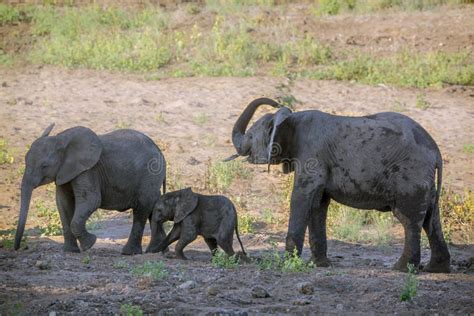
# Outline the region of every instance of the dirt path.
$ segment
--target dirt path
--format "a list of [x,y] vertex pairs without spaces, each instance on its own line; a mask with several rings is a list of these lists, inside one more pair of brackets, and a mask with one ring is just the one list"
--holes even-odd
[[[389,269],[401,252],[402,244],[399,240],[384,248],[367,245],[351,244],[333,240],[329,244],[329,254],[335,266],[308,273],[285,273],[260,270],[254,263],[231,270],[215,269],[209,264],[210,255],[202,241],[195,242],[187,248],[190,260],[186,262],[166,258],[160,254],[126,257],[120,256],[120,250],[128,235],[131,224],[126,214],[110,213],[101,224],[98,243],[90,252],[90,263],[83,263],[85,254],[63,254],[61,238],[30,238],[30,249],[16,253],[0,248],[0,311],[7,313],[18,311],[45,314],[52,311],[63,313],[115,313],[126,303],[140,305],[145,312],[178,313],[188,314],[222,312],[239,314],[333,312],[339,313],[366,312],[388,313],[447,312],[473,313],[474,275],[464,273],[469,258],[474,256],[474,245],[451,247],[455,273],[447,275],[419,274],[418,293],[413,302],[403,303],[398,299],[406,275]],[[18,213],[18,189],[22,157],[28,145],[52,122],[56,123],[55,132],[77,125],[85,125],[102,134],[120,127],[129,127],[143,131],[159,143],[172,167],[185,185],[201,186],[208,159],[216,160],[234,153],[230,140],[231,128],[242,108],[253,98],[265,95],[272,97],[279,95],[278,87],[284,80],[273,78],[199,78],[146,81],[134,76],[80,70],[70,71],[46,67],[3,71],[0,76],[0,135],[8,140],[16,161],[13,165],[3,165],[0,170],[0,229],[13,228]],[[316,109],[339,114],[362,115],[383,111],[402,111],[421,123],[433,136],[440,146],[445,160],[445,184],[459,190],[474,187],[473,155],[464,151],[463,146],[474,140],[474,120],[473,92],[462,87],[426,92],[425,99],[432,105],[424,111],[415,107],[418,90],[366,86],[348,83],[303,80],[296,82],[291,92],[302,104],[297,105],[298,110]],[[268,175],[261,166],[249,166],[254,176],[250,185],[235,184],[232,188],[246,198],[247,208],[258,215],[264,207],[281,205],[281,199],[275,191],[283,177],[274,171]],[[270,247],[269,240],[276,240],[282,252],[286,221],[272,232],[264,229],[244,236],[244,242],[251,256],[258,258]],[[150,282],[133,276],[127,268],[113,268],[121,260],[133,267],[145,261],[159,259],[165,262],[169,275],[165,280]],[[299,294],[295,284],[303,281],[310,282],[314,288],[313,294]],[[264,287],[270,294],[270,298],[253,298],[250,291],[256,285]],[[36,266],[37,260],[51,263],[49,270],[41,270]],[[34,196],[52,200],[44,190],[39,188]],[[192,288],[184,289],[178,287],[187,281],[194,281]],[[423,261],[428,261],[429,252],[424,248]],[[308,259],[307,246],[303,257]]]

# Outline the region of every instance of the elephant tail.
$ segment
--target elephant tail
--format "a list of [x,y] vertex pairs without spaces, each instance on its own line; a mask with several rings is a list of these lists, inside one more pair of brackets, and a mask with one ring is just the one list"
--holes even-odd
[[[247,256],[246,252],[245,251],[241,240],[239,235],[238,228],[238,221],[236,217],[235,230],[236,236],[241,247],[241,248],[243,255]],[[235,207],[234,210],[235,212]],[[237,214],[236,211],[235,213]]]
[[438,156],[437,161],[435,166],[437,170],[437,181],[436,194],[434,206],[434,210],[439,209],[439,201],[441,193],[442,185],[442,181],[443,163],[442,158],[440,153],[438,153]]
[[163,182],[162,187],[163,194],[166,194],[166,171],[165,173]]

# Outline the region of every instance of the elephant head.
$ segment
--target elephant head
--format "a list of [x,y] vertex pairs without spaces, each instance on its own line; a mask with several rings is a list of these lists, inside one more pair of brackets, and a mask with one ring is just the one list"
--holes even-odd
[[[292,132],[291,126],[287,123],[293,112],[289,108],[283,107],[273,100],[266,98],[259,98],[251,102],[242,113],[234,125],[232,133],[232,141],[237,151],[237,155],[231,156],[226,160],[232,160],[239,156],[248,156],[247,160],[251,163],[258,164],[277,164],[289,156],[289,148],[287,144]],[[248,124],[258,107],[264,104],[280,109],[274,114],[265,114],[259,119],[246,131]]]
[[94,132],[87,128],[83,127],[75,127],[64,131],[55,136],[48,136],[55,125],[51,124],[43,133],[40,137],[33,142],[25,157],[25,170],[21,184],[21,199],[20,214],[15,239],[15,250],[19,249],[21,239],[23,234],[33,189],[38,187],[55,181],[56,185],[62,185],[69,182],[83,172],[93,167],[99,160],[102,150],[102,144],[99,138]]
[[189,188],[179,190],[172,192],[164,194],[156,203],[153,211],[152,220],[156,222],[163,222],[171,219],[175,223],[179,223],[187,216],[194,211],[198,203],[198,196]]

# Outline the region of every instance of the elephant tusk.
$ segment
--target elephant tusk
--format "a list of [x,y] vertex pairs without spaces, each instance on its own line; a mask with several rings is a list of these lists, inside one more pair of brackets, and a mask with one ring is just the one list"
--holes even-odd
[[222,160],[224,162],[226,162],[231,161],[237,158],[238,156],[239,158],[239,154],[235,154],[231,156]]

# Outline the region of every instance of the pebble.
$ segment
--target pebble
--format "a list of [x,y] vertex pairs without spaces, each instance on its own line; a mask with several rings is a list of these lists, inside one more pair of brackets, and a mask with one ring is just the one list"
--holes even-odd
[[270,297],[269,292],[268,294],[267,290],[260,286],[256,286],[251,289],[251,293],[252,297],[257,298],[265,298]]
[[301,298],[303,299],[296,299],[293,303],[293,305],[308,305],[312,302],[308,299],[307,299]]
[[187,281],[178,286],[178,288],[183,290],[190,289],[194,289],[196,286],[197,285],[195,281],[190,280],[188,281]]
[[337,310],[342,311],[344,308],[343,304],[337,304],[336,307]]
[[302,294],[309,295],[313,294],[314,290],[314,288],[310,282],[301,282],[296,285],[297,290]]
[[50,311],[48,315],[51,316],[55,316],[58,314],[54,311],[51,311],[51,313]]
[[35,266],[39,268],[41,270],[47,270],[51,269],[50,263],[47,261],[38,260],[37,262],[36,260]]
[[207,288],[207,294],[209,295],[216,296],[219,292],[219,290],[217,286],[212,286],[212,285]]

